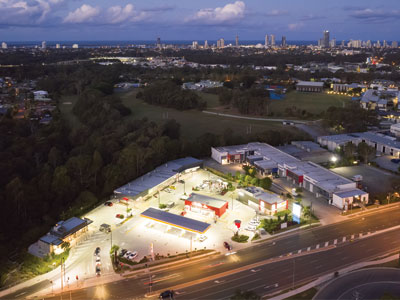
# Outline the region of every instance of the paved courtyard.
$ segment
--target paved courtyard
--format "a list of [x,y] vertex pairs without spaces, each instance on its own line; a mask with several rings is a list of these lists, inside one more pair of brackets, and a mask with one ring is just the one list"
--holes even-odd
[[360,165],[356,166],[346,167],[341,167],[332,169],[332,171],[337,173],[347,178],[351,179],[355,175],[362,175],[363,177],[362,183],[364,187],[367,187],[367,192],[369,192],[372,197],[377,194],[386,193],[392,189],[393,184],[400,182],[400,176],[391,173],[371,166],[365,165]]

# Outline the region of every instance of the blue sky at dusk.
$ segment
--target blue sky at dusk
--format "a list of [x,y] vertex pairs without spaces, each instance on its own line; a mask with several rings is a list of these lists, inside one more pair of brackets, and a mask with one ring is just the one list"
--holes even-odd
[[400,40],[400,0],[338,0],[334,1],[318,0],[246,0],[240,1],[204,0],[200,1],[184,0],[147,0],[143,1],[115,0],[0,0],[0,15],[1,23],[0,40],[9,41],[48,40],[154,40],[158,35],[163,40],[213,40],[221,38],[232,41],[237,32],[241,40],[262,40],[265,34],[275,34],[278,39],[284,34],[288,40],[316,40],[321,37],[323,30],[328,29],[331,33],[331,38],[343,39]]

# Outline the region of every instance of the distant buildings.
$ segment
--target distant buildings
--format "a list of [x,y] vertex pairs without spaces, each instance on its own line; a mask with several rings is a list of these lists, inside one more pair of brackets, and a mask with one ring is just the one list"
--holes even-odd
[[275,37],[276,36],[272,34],[270,37],[271,37],[271,46],[275,46],[276,44]]
[[323,33],[323,40],[322,47],[327,48],[329,48],[330,44],[330,34],[328,30],[325,30]]
[[60,49],[60,44],[58,42],[56,45],[56,49]]
[[265,47],[268,47],[269,45],[269,36],[267,35],[265,35]]
[[78,49],[79,47],[79,45],[77,44],[73,44],[72,47],[74,49]]
[[200,90],[210,88],[215,88],[222,87],[223,85],[223,83],[218,81],[204,80],[201,81],[196,83],[192,82],[187,82],[183,83],[182,87],[183,89],[194,90]]
[[284,36],[282,36],[281,45],[282,47],[286,47],[287,45],[286,41],[286,37]]
[[296,86],[296,90],[300,92],[322,92],[323,90],[324,83],[322,82],[303,81],[299,81]]
[[208,42],[206,39],[204,43],[204,48],[207,49],[208,47]]
[[192,49],[198,49],[198,41],[193,41],[192,44]]
[[7,43],[3,42],[2,43],[2,49],[7,49]]
[[222,38],[218,40],[217,43],[217,48],[224,48],[225,46],[225,40]]
[[46,41],[42,41],[41,47],[42,49],[46,49]]
[[238,35],[236,35],[235,42],[235,46],[238,47],[239,45],[239,39]]
[[161,48],[161,41],[160,37],[157,37],[156,46],[157,48]]

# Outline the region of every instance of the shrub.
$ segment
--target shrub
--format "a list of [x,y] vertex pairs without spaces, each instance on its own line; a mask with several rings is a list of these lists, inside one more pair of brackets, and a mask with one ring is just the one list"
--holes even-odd
[[231,240],[232,238],[232,242],[233,241],[240,243],[246,243],[248,241],[249,237],[250,236],[235,234],[236,235],[232,236]]
[[162,209],[164,209],[168,206],[165,204],[159,204],[159,208]]
[[262,237],[257,233],[253,236],[252,241],[260,239]]

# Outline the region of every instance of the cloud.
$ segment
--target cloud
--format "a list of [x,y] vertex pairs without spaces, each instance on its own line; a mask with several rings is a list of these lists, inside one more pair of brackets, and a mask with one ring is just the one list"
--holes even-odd
[[82,6],[71,12],[64,18],[64,23],[71,23],[102,24],[107,24],[111,25],[136,22],[144,20],[150,16],[147,12],[141,11],[137,11],[132,4],[128,4],[125,6],[114,6],[107,8],[102,9],[98,7],[93,7],[84,3]]
[[83,4],[82,6],[78,8],[74,11],[69,13],[64,19],[63,23],[87,23],[95,20],[95,16],[96,18],[100,13],[100,8],[91,6],[86,4]]
[[18,26],[39,24],[45,22],[48,18],[49,14],[61,4],[63,3],[63,0],[26,0],[28,1],[20,0],[0,0],[0,23],[7,25],[16,25]]
[[218,7],[214,9],[211,8],[201,9],[194,15],[186,19],[187,22],[195,22],[207,24],[221,24],[232,23],[236,22],[240,20],[244,17],[245,13],[245,3],[242,1],[235,1],[237,2],[227,4],[223,7]]
[[379,9],[363,8],[365,9],[357,9],[350,13],[349,16],[355,19],[357,19],[365,23],[379,23],[392,22],[393,20],[397,20],[400,16],[400,10],[394,10],[386,11]]
[[303,27],[304,25],[304,23],[302,22],[298,22],[300,23],[294,23],[288,24],[288,29],[292,31],[298,30],[299,29]]
[[148,16],[147,13],[143,12],[139,12],[135,10],[134,6],[132,4],[128,4],[124,7],[118,6],[109,7],[106,13],[106,19],[107,23],[112,24],[117,24],[125,22],[135,22],[140,21],[144,19]]
[[268,16],[281,16],[289,14],[287,13],[289,12],[284,10],[280,10],[274,9],[276,10],[272,10],[266,13],[265,15]]
[[324,17],[317,15],[311,14],[307,14],[309,15],[306,15],[300,18],[300,21],[310,21],[317,20],[325,18]]

